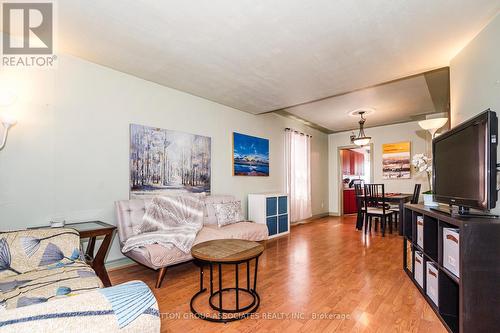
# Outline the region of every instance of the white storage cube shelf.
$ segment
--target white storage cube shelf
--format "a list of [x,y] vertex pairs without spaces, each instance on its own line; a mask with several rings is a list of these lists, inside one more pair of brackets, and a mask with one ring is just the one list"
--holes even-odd
[[424,249],[424,220],[423,216],[418,216],[416,220],[417,226],[417,245],[422,249]]
[[459,229],[453,228],[443,228],[443,266],[451,272],[458,277],[460,276],[459,265],[459,244],[460,240],[459,233]]
[[423,288],[424,270],[424,261],[422,252],[418,251],[415,251],[414,275],[415,281],[419,284],[421,288]]
[[260,194],[248,194],[248,212],[249,220],[253,221],[257,223],[266,224],[268,228],[269,238],[277,237],[289,233],[290,227],[288,195],[281,193],[264,193]]
[[426,280],[426,293],[432,301],[437,307],[439,306],[438,289],[439,284],[438,283],[438,270],[433,263],[429,261],[428,263],[427,261]]

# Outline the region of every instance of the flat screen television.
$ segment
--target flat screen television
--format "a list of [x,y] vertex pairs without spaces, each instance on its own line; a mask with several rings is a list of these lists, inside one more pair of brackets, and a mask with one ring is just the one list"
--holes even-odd
[[433,156],[433,179],[434,201],[459,206],[459,213],[467,212],[469,208],[473,208],[485,211],[495,207],[497,199],[497,183],[496,179],[497,167],[497,143],[498,123],[496,113],[488,109],[477,116],[453,128],[449,131],[434,139],[432,144]]

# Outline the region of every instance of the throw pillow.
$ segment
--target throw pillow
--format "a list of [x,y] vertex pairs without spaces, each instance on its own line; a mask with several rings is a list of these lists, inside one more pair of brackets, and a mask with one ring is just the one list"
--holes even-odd
[[220,227],[242,221],[241,201],[233,201],[233,202],[214,204],[215,213],[217,220],[218,227]]
[[215,212],[214,204],[218,204],[232,202],[236,200],[234,196],[230,195],[213,195],[204,197],[204,225],[217,225],[217,218]]

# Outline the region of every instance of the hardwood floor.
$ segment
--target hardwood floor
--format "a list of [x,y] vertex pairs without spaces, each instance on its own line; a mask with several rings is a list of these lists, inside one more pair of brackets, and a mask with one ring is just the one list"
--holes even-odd
[[[402,239],[394,234],[382,238],[380,232],[365,236],[354,228],[354,217],[327,217],[305,224],[293,227],[290,235],[266,242],[266,248],[259,262],[259,271],[257,290],[261,297],[261,304],[256,317],[226,324],[210,323],[190,316],[189,301],[199,287],[199,270],[192,262],[168,268],[163,286],[155,291],[156,272],[138,265],[110,272],[111,282],[115,284],[135,279],[143,280],[153,289],[163,315],[161,332],[367,332],[446,332],[436,315],[402,270]],[[224,271],[223,282],[234,283],[234,270],[231,266]],[[197,306],[202,307],[201,301]]]

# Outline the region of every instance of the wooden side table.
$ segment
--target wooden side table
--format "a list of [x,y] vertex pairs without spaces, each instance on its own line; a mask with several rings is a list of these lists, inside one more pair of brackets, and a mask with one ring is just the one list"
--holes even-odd
[[[110,246],[116,227],[101,221],[90,221],[86,222],[65,224],[64,228],[71,228],[78,231],[81,239],[89,239],[85,253],[85,262],[92,267],[103,283],[105,287],[110,287],[111,283],[104,264],[104,260]],[[100,236],[105,236],[98,250],[96,255],[94,255],[95,250],[96,238]],[[48,225],[43,227],[36,227],[31,229],[50,228]]]
[[[246,318],[257,310],[260,304],[260,296],[256,291],[256,287],[259,256],[264,252],[264,245],[255,242],[238,239],[220,239],[200,243],[196,245],[191,249],[191,253],[194,259],[198,262],[200,269],[200,290],[191,298],[190,305],[191,312],[197,317],[206,321],[227,323],[227,322],[239,320]],[[203,264],[208,264],[210,269],[210,288],[208,302],[211,308],[219,313],[217,317],[212,316],[200,313],[194,308],[194,300],[207,291],[203,284],[204,276]],[[222,283],[222,265],[235,265],[235,287],[229,287],[223,288]],[[235,308],[231,308],[223,307],[223,293],[235,290]],[[246,288],[239,285],[239,264],[246,264],[246,280],[247,284]],[[218,289],[214,291],[213,280],[213,265],[218,266]],[[241,305],[239,299],[240,293],[248,294],[252,300],[249,304]],[[251,286],[250,273],[250,260],[255,260],[253,287]],[[214,304],[213,300],[214,296],[218,296],[218,305]]]

